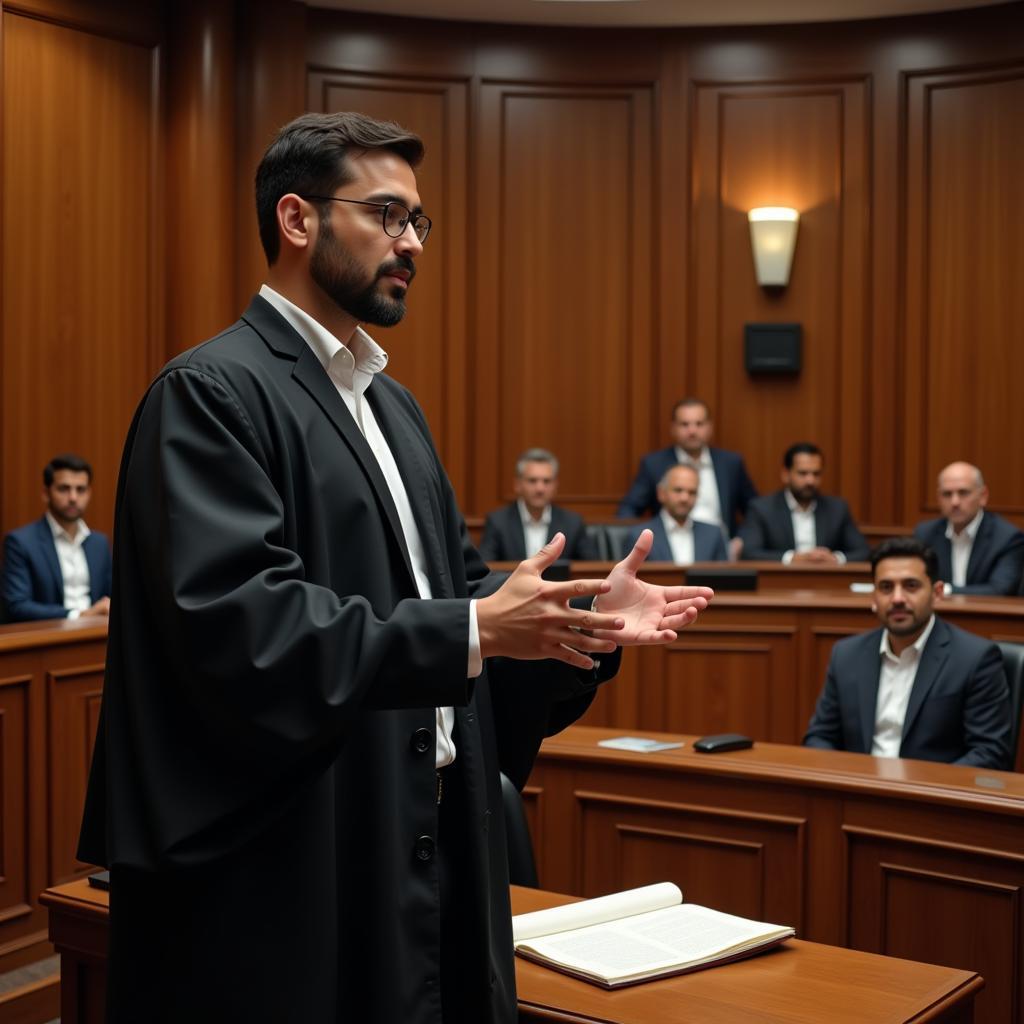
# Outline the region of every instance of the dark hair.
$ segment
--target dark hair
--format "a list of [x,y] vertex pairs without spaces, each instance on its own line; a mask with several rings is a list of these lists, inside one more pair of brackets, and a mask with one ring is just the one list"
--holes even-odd
[[791,469],[795,460],[796,455],[801,454],[816,455],[824,459],[823,454],[820,448],[816,445],[810,442],[797,442],[789,447],[784,454],[783,459],[783,464],[786,469]]
[[672,410],[671,419],[675,419],[676,414],[679,409],[694,406],[701,406],[705,410],[708,420],[712,419],[711,410],[707,403],[701,399],[694,396],[688,396],[675,403]]
[[873,550],[871,557],[872,577],[875,578],[877,567],[880,562],[888,558],[918,558],[924,563],[926,574],[933,583],[938,581],[939,577],[938,559],[936,553],[929,547],[914,537],[907,536],[888,539]]
[[93,472],[89,463],[81,457],[70,453],[56,455],[43,469],[43,479],[45,487],[50,487],[53,483],[55,473],[60,470],[68,470],[80,473],[85,472],[91,485]]
[[396,153],[414,168],[422,159],[424,148],[421,138],[393,122],[379,121],[357,112],[339,112],[330,114],[306,113],[283,127],[265,152],[257,169],[255,180],[257,215],[260,238],[269,265],[273,265],[279,256],[280,248],[276,211],[279,200],[287,193],[329,195],[353,178],[345,158],[350,150],[386,149]]

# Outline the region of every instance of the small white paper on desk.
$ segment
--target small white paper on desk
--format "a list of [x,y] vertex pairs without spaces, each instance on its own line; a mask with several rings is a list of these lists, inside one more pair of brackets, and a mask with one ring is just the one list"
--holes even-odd
[[638,752],[653,752],[683,747],[682,741],[674,742],[657,741],[653,739],[629,736],[622,736],[598,741],[598,745],[609,748]]

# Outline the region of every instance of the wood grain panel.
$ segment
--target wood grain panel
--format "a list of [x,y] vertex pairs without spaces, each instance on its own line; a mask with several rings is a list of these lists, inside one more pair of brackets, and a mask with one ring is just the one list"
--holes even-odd
[[1024,372],[1024,352],[1020,344],[1024,307],[1024,201],[1019,184],[1024,177],[1024,63],[996,70],[909,75],[907,87],[907,166],[906,319],[909,475],[906,521],[936,513],[935,478],[941,467],[956,459],[965,459],[983,467],[991,492],[993,510],[1024,515],[1024,483],[1019,470],[1024,454],[1024,418],[1016,387]]
[[[234,127],[236,80],[234,55],[236,51],[235,5],[229,0],[177,0],[173,18],[169,19],[167,104],[166,240],[168,293],[172,298],[167,307],[167,358],[217,334],[235,320],[239,312],[235,303],[235,234],[232,216],[235,209]],[[196,210],[218,211],[218,229],[198,232],[195,218],[182,212]]]
[[29,688],[32,676],[8,675],[0,679],[0,924],[30,915],[33,896],[29,891],[28,837],[25,825],[28,812],[29,764]]
[[805,822],[800,819],[752,812],[723,811],[698,804],[629,799],[613,794],[578,791],[580,880],[580,893],[588,896],[664,881],[674,881],[684,892],[686,900],[755,919],[800,921]]
[[413,391],[426,414],[448,472],[461,495],[465,487],[468,434],[467,404],[461,399],[469,390],[466,343],[467,337],[467,85],[463,82],[417,81],[320,71],[309,74],[309,108],[324,111],[357,110],[381,119],[397,121],[422,136],[428,153],[416,173],[418,189],[425,211],[433,220],[431,235],[417,263],[417,278],[410,292],[407,315],[401,324],[391,330],[369,328],[389,354],[388,372]]
[[672,732],[741,732],[758,739],[787,740],[793,733],[794,709],[780,693],[793,689],[784,685],[783,680],[793,679],[798,633],[792,629],[738,631],[698,629],[687,630],[680,642],[665,649],[663,710],[657,717],[646,716],[641,724],[649,729],[667,729]]
[[155,50],[7,12],[3,16],[3,213],[2,416],[3,528],[8,529],[40,515],[41,468],[57,451],[78,451],[92,461],[96,474],[89,524],[107,532],[111,529],[114,487],[121,446],[134,406],[160,359],[162,340],[156,315],[156,218],[163,208],[152,186],[158,157]]
[[255,173],[262,155],[280,128],[306,110],[306,60],[305,55],[307,6],[285,0],[247,0],[237,28],[239,42],[236,149],[236,308],[242,311],[265,278],[266,262],[258,236],[254,196]]
[[93,868],[75,857],[89,771],[94,746],[99,706],[102,694],[104,665],[94,664],[61,668],[47,673],[49,758],[49,884],[59,884],[84,874]]
[[[702,343],[692,348],[690,375],[695,392],[707,397],[714,409],[719,443],[742,451],[759,490],[776,489],[783,450],[798,439],[817,442],[826,454],[826,489],[844,494],[857,514],[865,491],[861,432],[866,425],[866,364],[865,325],[870,303],[865,276],[868,236],[867,86],[859,80],[826,84],[760,85],[699,84],[695,93],[691,331]],[[801,214],[790,285],[785,290],[759,288],[754,273],[746,211],[764,205],[794,206]],[[749,322],[798,322],[803,330],[803,370],[798,377],[750,377],[744,367],[743,328]]]
[[539,445],[552,449],[561,460],[560,501],[592,515],[611,515],[648,439],[654,212],[652,186],[652,97],[649,89],[553,88],[485,82],[481,88],[475,259],[478,272],[476,391],[473,508],[488,509],[509,496],[515,458],[526,446]]
[[1004,853],[847,826],[843,831],[848,844],[847,917],[850,946],[923,962],[974,969],[986,977],[986,987],[978,1002],[979,1019],[1018,1021],[1020,1012],[1017,978],[1024,969],[1021,887],[1024,883],[1024,856],[1009,856]]

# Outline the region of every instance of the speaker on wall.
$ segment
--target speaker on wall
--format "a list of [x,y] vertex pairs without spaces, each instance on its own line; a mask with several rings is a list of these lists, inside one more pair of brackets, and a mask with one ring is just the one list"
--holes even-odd
[[745,364],[748,374],[778,374],[797,375],[801,369],[801,325],[792,323],[745,324]]

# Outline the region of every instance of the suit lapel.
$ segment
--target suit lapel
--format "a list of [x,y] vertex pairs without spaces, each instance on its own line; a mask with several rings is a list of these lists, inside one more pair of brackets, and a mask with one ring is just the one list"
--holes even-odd
[[829,520],[829,507],[824,498],[819,496],[816,502],[815,511],[815,546],[831,548],[831,540],[832,532]]
[[905,743],[921,708],[942,672],[948,657],[949,636],[947,626],[937,618],[934,627],[922,653],[909,700],[903,726],[902,743]]
[[975,577],[975,570],[979,568],[985,558],[991,536],[992,524],[990,516],[986,513],[983,517],[971,548],[965,579],[965,584],[970,584],[977,581]]
[[313,398],[347,445],[366,476],[388,523],[412,581],[415,577],[400,520],[389,489],[375,457],[331,379],[308,344],[274,308],[268,301],[256,295],[242,318],[255,329],[273,351],[294,361],[292,377]]
[[729,514],[732,508],[732,497],[730,489],[730,478],[725,474],[721,459],[716,457],[717,449],[709,449],[713,471],[718,491],[719,505],[722,521],[726,526],[727,530],[732,528]]
[[861,752],[870,753],[872,749],[875,726],[881,663],[879,648],[882,636],[879,629],[867,634],[866,642],[869,648],[865,660],[864,670],[861,674],[858,683],[859,704],[863,745]]
[[90,534],[85,540],[82,545],[89,573],[90,585],[90,597],[93,604],[103,595],[97,592],[100,590],[99,550],[93,539],[94,535]]
[[791,511],[785,497],[785,489],[777,493],[777,506],[781,509],[779,519],[781,525],[783,529],[783,544],[781,545],[783,550],[796,550],[796,543]]
[[442,538],[444,517],[439,502],[439,489],[430,483],[438,474],[420,429],[401,408],[382,380],[378,379],[365,393],[397,465],[408,496],[425,555],[432,594],[436,598],[454,597],[454,593]]
[[55,603],[63,604],[64,598],[63,576],[60,566],[52,531],[45,516],[38,521],[37,527],[39,534],[40,547],[44,554],[46,562],[51,574],[57,598]]

